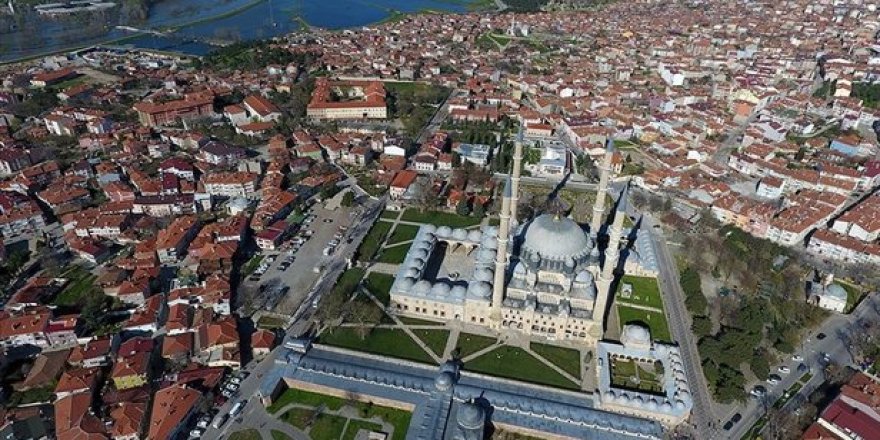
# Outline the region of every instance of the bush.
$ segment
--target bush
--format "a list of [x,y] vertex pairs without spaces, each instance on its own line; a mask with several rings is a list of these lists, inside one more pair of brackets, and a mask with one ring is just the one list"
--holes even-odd
[[700,338],[711,335],[712,331],[712,326],[711,319],[707,317],[703,316],[698,316],[693,318],[692,330],[697,337]]

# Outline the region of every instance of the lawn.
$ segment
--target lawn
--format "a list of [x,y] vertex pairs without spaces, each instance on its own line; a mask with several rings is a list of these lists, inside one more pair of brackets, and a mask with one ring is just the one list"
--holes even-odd
[[380,218],[387,219],[395,219],[399,216],[399,211],[391,211],[385,210],[380,214]]
[[349,298],[355,290],[363,277],[365,272],[363,269],[355,267],[347,270],[339,277],[330,294],[333,295],[343,295],[344,298]]
[[477,225],[483,219],[479,218],[466,216],[461,216],[457,214],[438,211],[421,211],[417,209],[407,209],[403,214],[400,220],[418,223],[431,224],[439,226],[448,226],[454,228],[460,228]]
[[359,260],[364,262],[372,260],[392,226],[392,223],[378,221],[373,226],[363,240],[358,249]]
[[[650,307],[663,310],[663,303],[656,277],[641,277],[624,275],[618,285],[616,296],[617,302],[622,302]],[[632,286],[632,293],[630,298],[625,298],[620,295],[624,284],[628,284]]]
[[363,429],[369,431],[382,432],[382,427],[378,424],[365,421],[350,419],[347,427],[343,436],[342,435],[342,440],[354,440],[359,430]]
[[293,408],[282,415],[281,420],[289,424],[302,430],[306,428],[306,427],[315,415],[315,411],[311,409],[301,408]]
[[74,267],[61,276],[70,280],[63,291],[58,294],[51,303],[55,305],[69,307],[77,307],[82,305],[82,298],[90,292],[104,293],[93,284],[97,277],[93,275],[85,269],[75,265]]
[[459,352],[459,358],[463,358],[469,355],[486,348],[496,343],[497,339],[493,337],[489,337],[485,336],[466,333],[460,333],[456,345]]
[[445,324],[442,322],[434,321],[416,318],[406,317],[402,316],[398,318],[402,323],[410,325],[433,325],[442,326]]
[[634,361],[620,358],[612,358],[609,363],[611,366],[611,380],[612,386],[627,389],[631,389],[654,394],[662,394],[663,388],[660,382],[663,373],[661,365],[660,370],[648,371],[649,366],[645,367],[640,365]]
[[648,326],[653,340],[664,342],[672,342],[666,318],[663,313],[649,311],[621,305],[617,305],[619,320],[621,328],[625,325],[631,323],[638,323]]
[[327,414],[319,414],[309,430],[309,436],[314,440],[322,440],[339,439],[342,435],[345,428],[345,425],[348,419],[345,417]]
[[373,329],[365,339],[360,338],[354,328],[348,327],[336,328],[332,333],[326,331],[320,335],[319,342],[329,345],[364,352],[382,355],[425,363],[433,364],[434,360],[404,332],[398,329],[387,329],[381,328]]
[[364,285],[369,292],[387,306],[390,301],[390,289],[394,281],[393,275],[374,272],[371,272],[366,278]]
[[845,282],[838,281],[838,283],[847,293],[847,302],[845,312],[850,313],[860,301],[863,295],[863,291],[859,288],[849,283]]
[[246,277],[255,271],[258,267],[262,261],[264,257],[263,255],[256,255],[246,262],[244,266],[242,266],[241,273],[242,277]]
[[287,320],[280,318],[272,316],[263,316],[257,321],[256,326],[261,329],[271,329],[284,328],[287,324]]
[[446,330],[422,329],[413,329],[412,332],[438,356],[442,356],[445,350],[445,349],[450,331]]
[[394,230],[389,237],[387,241],[387,245],[389,245],[411,240],[413,240],[417,234],[420,227],[415,225],[399,224]]
[[248,429],[233,433],[227,438],[230,440],[262,440],[262,437],[256,429]]
[[404,260],[408,251],[409,251],[410,245],[401,245],[397,246],[383,248],[376,260],[379,262],[390,264],[401,264]]
[[556,387],[577,390],[579,386],[558,373],[549,368],[543,363],[520,348],[508,346],[502,346],[466,363],[465,370],[500,377]]
[[580,353],[578,350],[533,342],[530,344],[530,348],[545,359],[577,378],[581,377]]
[[272,437],[273,440],[293,440],[283,432],[275,430],[271,430],[270,433]]
[[273,414],[289,404],[296,403],[306,406],[317,407],[323,405],[330,410],[335,411],[340,409],[345,405],[345,401],[339,398],[297,389],[287,388],[267,409],[268,412]]

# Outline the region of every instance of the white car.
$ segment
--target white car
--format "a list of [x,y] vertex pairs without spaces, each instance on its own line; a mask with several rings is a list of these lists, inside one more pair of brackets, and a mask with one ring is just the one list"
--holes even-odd
[[191,430],[189,434],[190,438],[199,438],[202,436],[203,432],[203,430],[197,428],[192,430]]
[[802,362],[803,361],[803,357],[800,355],[796,354],[791,357],[792,361],[798,362]]
[[787,366],[783,365],[778,367],[778,371],[781,373],[786,374],[790,373],[790,368]]

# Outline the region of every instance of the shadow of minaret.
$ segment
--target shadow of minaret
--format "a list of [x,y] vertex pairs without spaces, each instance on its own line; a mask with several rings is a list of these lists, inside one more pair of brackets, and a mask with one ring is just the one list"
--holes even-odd
[[565,186],[571,175],[571,172],[568,172],[558,184],[554,188],[547,196],[546,201],[548,207],[553,200],[558,198],[560,192]]

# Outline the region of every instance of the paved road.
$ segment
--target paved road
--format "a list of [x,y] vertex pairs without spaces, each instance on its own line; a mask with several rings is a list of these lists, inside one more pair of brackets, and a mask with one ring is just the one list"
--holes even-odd
[[[827,353],[833,363],[843,366],[854,366],[852,357],[847,347],[846,335],[858,330],[859,320],[880,324],[880,296],[873,292],[869,297],[865,298],[851,314],[847,315],[834,314],[806,338],[802,346],[795,354],[802,356],[803,361],[813,375],[804,387],[786,403],[785,407],[794,410],[795,406],[806,399],[825,379],[823,372],[824,368],[820,360],[823,353]],[[786,365],[791,369],[791,373],[787,374],[776,373],[784,377],[775,387],[763,382],[768,391],[766,399],[760,400],[751,398],[743,404],[738,406],[723,418],[724,423],[737,411],[742,415],[742,420],[731,429],[726,438],[737,439],[741,438],[778,398],[794,383],[800,378],[801,374],[796,372],[798,363],[787,357],[783,363],[775,366]],[[820,340],[815,336],[822,332],[827,336]]]
[[685,296],[679,283],[679,273],[674,260],[669,253],[662,231],[659,227],[655,228],[656,223],[649,214],[645,214],[643,218],[642,230],[647,231],[647,235],[653,243],[659,269],[659,278],[671,332],[679,345],[694,403],[691,415],[691,421],[697,439],[710,439],[715,438],[713,425],[716,419],[712,406],[712,402],[702,369],[695,338],[691,330],[690,316],[684,304]]
[[431,136],[441,128],[443,122],[449,113],[449,99],[464,92],[454,88],[444,100],[435,113],[427,125],[422,130],[416,141],[416,143],[420,145],[426,142],[429,138]]

